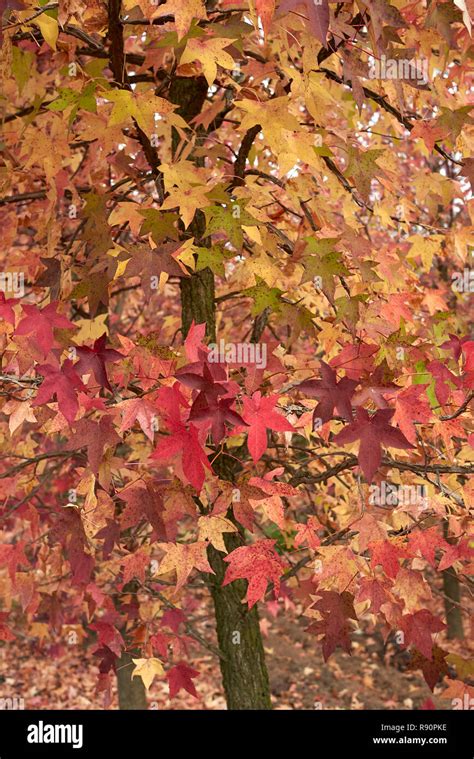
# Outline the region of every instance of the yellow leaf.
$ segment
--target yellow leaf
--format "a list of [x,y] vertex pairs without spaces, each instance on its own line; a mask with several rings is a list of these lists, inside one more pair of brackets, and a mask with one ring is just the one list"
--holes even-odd
[[88,341],[94,341],[103,334],[108,332],[108,328],[106,322],[108,315],[107,313],[98,315],[93,319],[79,319],[75,324],[81,328],[75,336],[75,340],[79,346]]
[[132,679],[137,676],[141,678],[146,689],[149,690],[155,676],[164,674],[164,670],[161,661],[156,658],[151,658],[147,659],[141,658],[143,659],[133,659],[133,663],[136,665],[132,675]]
[[57,41],[59,32],[57,20],[45,14],[40,14],[35,21],[38,25],[44,39],[52,49],[56,50],[56,41]]
[[237,527],[224,516],[218,515],[216,516],[203,516],[199,518],[198,523],[200,540],[208,540],[216,549],[225,553],[228,552],[224,542],[224,533],[237,532]]
[[234,69],[234,59],[226,52],[222,50],[236,40],[229,39],[201,38],[192,38],[188,42],[186,47],[181,57],[180,62],[182,64],[198,61],[201,65],[203,73],[210,87],[215,80],[217,73],[217,65],[230,69]]
[[154,11],[151,17],[152,19],[161,17],[167,15],[174,15],[175,19],[175,24],[178,40],[182,39],[190,29],[193,19],[200,20],[205,20],[207,17],[205,7],[203,0],[169,0]]

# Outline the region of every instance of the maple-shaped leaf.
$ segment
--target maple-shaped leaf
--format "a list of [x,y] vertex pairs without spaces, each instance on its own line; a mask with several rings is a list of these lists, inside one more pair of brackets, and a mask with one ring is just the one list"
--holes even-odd
[[293,427],[284,416],[274,410],[279,398],[275,395],[263,396],[260,391],[256,391],[251,398],[245,397],[243,400],[243,411],[242,416],[244,420],[249,427],[248,436],[248,448],[255,464],[261,458],[267,447],[267,429],[278,431],[293,431]]
[[274,548],[275,540],[264,539],[249,546],[240,546],[223,559],[229,564],[222,585],[223,587],[238,579],[246,579],[248,583],[247,594],[243,600],[247,602],[250,609],[260,600],[264,597],[268,584],[273,581],[275,598],[279,596],[280,588],[280,579],[287,566]]
[[41,287],[47,287],[51,289],[50,296],[53,300],[57,299],[60,293],[61,285],[61,262],[58,258],[54,257],[45,258],[41,257],[40,261],[46,268],[36,280],[34,285]]
[[436,549],[447,549],[449,546],[441,535],[438,527],[435,526],[424,530],[420,529],[410,532],[408,539],[410,548],[414,553],[419,552],[431,565],[434,568],[436,564],[435,553]]
[[139,677],[148,691],[156,675],[161,676],[164,672],[162,662],[156,658],[139,658],[137,659],[133,658],[132,660],[135,666],[130,678]]
[[167,242],[154,249],[144,243],[125,244],[126,253],[122,256],[128,258],[131,253],[133,257],[127,261],[126,272],[126,277],[139,276],[145,293],[150,296],[171,276],[179,278],[189,276],[188,272],[177,256],[185,246],[180,242]]
[[95,340],[93,348],[85,346],[77,347],[76,351],[79,356],[79,361],[73,366],[78,375],[93,374],[96,381],[100,386],[112,390],[108,380],[105,366],[106,362],[114,362],[119,360],[125,356],[114,349],[109,349],[105,347],[107,338],[106,332],[101,337]]
[[327,44],[326,41],[329,24],[329,7],[328,0],[321,0],[321,2],[315,2],[315,0],[283,0],[278,7],[279,14],[286,13],[291,13],[303,19],[308,19],[308,28],[321,43],[325,48]]
[[97,621],[89,626],[89,629],[97,632],[99,645],[108,647],[117,657],[120,657],[122,651],[125,647],[125,644],[121,634],[112,624],[102,621]]
[[391,578],[395,578],[400,570],[399,560],[407,557],[407,550],[400,545],[390,540],[380,540],[369,543],[369,549],[371,556],[371,568],[374,569],[377,565],[381,565],[386,575]]
[[205,468],[210,470],[211,466],[205,453],[199,441],[197,428],[191,423],[188,430],[182,423],[173,423],[171,434],[160,441],[152,454],[150,458],[162,461],[166,461],[178,454],[181,454],[183,472],[188,481],[197,491],[201,491],[204,482],[205,474]]
[[335,408],[339,415],[348,420],[352,420],[352,413],[351,400],[358,382],[345,377],[338,381],[337,380],[336,372],[327,364],[321,360],[321,380],[306,380],[296,386],[299,391],[311,398],[316,398],[319,402],[315,408],[313,414],[313,427],[316,427],[316,420],[321,419],[320,423],[324,424],[331,420],[334,414]]
[[186,356],[189,362],[196,362],[205,360],[208,350],[207,346],[204,344],[206,325],[205,323],[197,324],[193,320],[187,334],[184,344]]
[[440,572],[452,566],[457,561],[463,559],[472,559],[474,556],[474,549],[470,547],[469,539],[465,539],[456,544],[447,544],[445,547],[445,553],[440,561],[437,569]]
[[208,540],[217,550],[227,553],[227,549],[224,542],[224,534],[238,531],[237,528],[229,519],[221,515],[207,515],[200,517],[198,521],[199,535],[199,539],[204,541]]
[[72,329],[76,326],[64,316],[57,313],[58,302],[53,302],[41,309],[33,305],[22,305],[22,309],[26,316],[19,323],[15,331],[15,335],[24,335],[34,333],[36,343],[41,350],[44,356],[48,354],[54,343],[53,328],[66,329]]
[[198,61],[201,66],[203,74],[209,86],[212,86],[217,75],[217,65],[227,69],[233,69],[235,64],[234,60],[230,54],[223,49],[227,47],[236,39],[223,39],[204,37],[190,37],[180,59],[180,65],[192,62]]
[[167,553],[160,563],[158,574],[165,574],[169,572],[176,571],[176,590],[178,590],[184,585],[193,569],[196,568],[200,571],[215,574],[207,561],[207,543],[203,541],[199,541],[191,544],[175,543],[161,543],[157,546]]
[[353,604],[354,598],[352,594],[346,591],[339,593],[335,591],[318,591],[320,599],[314,602],[310,608],[318,611],[323,619],[312,623],[306,631],[323,635],[322,642],[323,659],[327,661],[337,647],[343,648],[347,653],[351,654],[351,642],[349,636],[351,629],[349,619],[357,620]]
[[154,434],[157,429],[157,413],[155,408],[147,399],[138,397],[126,400],[120,403],[115,406],[123,413],[122,422],[118,432],[121,433],[131,428],[137,420],[142,430],[152,443],[154,440]]
[[120,517],[120,526],[123,531],[137,525],[144,519],[148,521],[153,527],[153,540],[160,539],[165,539],[167,536],[164,521],[164,513],[163,494],[157,486],[151,482],[137,482],[130,486],[125,488],[118,493],[118,497],[126,502],[126,507]]
[[169,683],[169,696],[171,700],[182,689],[186,691],[196,698],[198,697],[193,681],[200,673],[196,670],[190,667],[183,662],[181,662],[169,669],[166,675]]
[[454,388],[461,386],[461,379],[455,375],[443,364],[439,360],[435,360],[428,363],[427,368],[432,375],[435,381],[435,391],[437,399],[441,405],[445,405],[448,401]]
[[294,539],[294,544],[295,548],[298,548],[304,544],[306,544],[310,548],[314,550],[320,546],[321,542],[317,534],[317,530],[321,528],[321,525],[315,516],[310,516],[308,519],[306,524],[297,524],[296,527],[297,533]]
[[390,375],[390,371],[385,361],[376,367],[374,371],[367,377],[361,380],[361,388],[354,396],[352,400],[352,405],[356,407],[365,405],[369,401],[373,402],[378,408],[387,408],[388,404],[384,396],[388,394],[392,395],[397,392],[400,388],[391,381]]
[[446,626],[441,620],[426,609],[422,609],[412,614],[403,615],[401,619],[400,627],[405,637],[403,647],[413,644],[420,653],[429,660],[432,660],[432,651],[433,647],[432,634],[442,631]]
[[35,399],[31,404],[33,407],[45,404],[56,394],[59,410],[70,424],[74,421],[79,407],[77,396],[77,390],[87,390],[76,373],[76,372],[71,360],[67,359],[60,367],[49,364],[41,365],[36,365],[36,372],[44,377],[43,381]]
[[71,449],[87,447],[87,452],[89,464],[92,471],[97,474],[101,463],[105,447],[114,446],[121,442],[121,438],[117,434],[113,426],[111,416],[103,416],[100,420],[96,422],[90,419],[83,418],[78,421],[75,427],[75,431],[68,443],[68,447]]
[[180,633],[178,632],[181,625],[186,623],[186,617],[182,610],[178,608],[174,608],[170,609],[166,609],[163,614],[161,618],[161,625],[170,629],[176,634]]
[[8,322],[13,325],[15,324],[15,314],[13,310],[13,306],[19,302],[18,299],[10,298],[12,299],[6,299],[4,291],[0,291],[0,318]]
[[393,420],[400,428],[400,429],[410,443],[416,444],[416,433],[415,422],[419,422],[426,423],[430,421],[433,413],[426,396],[426,385],[420,384],[418,385],[412,385],[398,393],[395,402],[395,413]]
[[89,583],[94,564],[94,560],[89,552],[87,539],[82,522],[81,515],[77,509],[69,507],[62,510],[56,522],[50,532],[50,540],[56,540],[61,543],[63,547],[73,572],[72,583],[81,586]]
[[382,457],[382,445],[402,449],[411,449],[415,447],[408,441],[400,430],[389,424],[395,410],[385,409],[378,410],[374,415],[370,416],[367,410],[360,407],[357,410],[355,421],[348,425],[333,438],[334,442],[345,444],[353,442],[360,438],[360,443],[358,455],[358,462],[368,483],[372,482],[374,476],[380,465]]
[[123,573],[123,582],[125,586],[132,578],[136,578],[143,584],[145,580],[145,573],[150,561],[149,554],[144,549],[140,549],[130,554],[122,559]]
[[389,591],[389,587],[388,583],[379,580],[366,577],[362,577],[359,588],[356,598],[356,602],[361,603],[365,601],[370,601],[370,612],[377,615],[382,605],[389,600],[388,591]]
[[230,407],[235,403],[235,398],[227,398],[219,399],[214,402],[208,402],[204,394],[199,394],[192,406],[190,413],[189,419],[195,422],[211,421],[211,435],[214,443],[219,444],[226,434],[226,425],[231,426],[247,426],[246,423],[238,413]]
[[110,556],[114,546],[119,544],[120,538],[120,526],[115,520],[107,519],[106,524],[101,530],[94,535],[94,539],[104,540],[102,548],[102,553],[104,560],[107,560]]
[[432,691],[439,682],[444,676],[449,674],[449,668],[446,659],[448,652],[434,644],[431,658],[427,658],[423,654],[416,650],[411,653],[411,657],[407,669],[412,670],[421,669],[426,682]]
[[448,332],[449,339],[443,343],[440,347],[444,350],[451,350],[456,361],[458,361],[461,356],[464,344],[471,341],[471,336],[465,336],[461,338],[454,334]]

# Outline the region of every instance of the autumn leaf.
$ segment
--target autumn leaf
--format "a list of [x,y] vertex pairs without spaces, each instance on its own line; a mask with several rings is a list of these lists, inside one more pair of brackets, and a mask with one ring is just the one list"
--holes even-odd
[[326,47],[326,39],[329,26],[329,6],[327,0],[323,0],[317,3],[312,0],[284,0],[280,4],[278,9],[280,14],[290,12],[298,15],[304,19],[308,19],[308,27],[312,34]]
[[171,434],[163,438],[158,444],[150,458],[165,462],[179,454],[181,457],[183,472],[186,478],[189,482],[197,491],[201,491],[205,477],[205,469],[211,469],[211,466],[205,453],[199,441],[197,429],[193,424],[190,424],[188,429],[183,425],[179,423],[173,425]]
[[427,659],[431,661],[432,659],[433,648],[432,635],[444,629],[447,626],[425,608],[412,614],[403,615],[401,619],[401,629],[404,633],[405,637],[404,645],[407,646],[413,644],[420,653]]
[[203,541],[199,541],[191,544],[186,544],[178,543],[174,544],[162,543],[158,544],[161,549],[165,551],[165,556],[160,563],[159,570],[159,575],[174,571],[176,574],[176,590],[179,590],[185,583],[193,569],[196,568],[204,572],[214,573],[208,562],[206,551],[207,549],[207,543]]
[[145,581],[145,573],[150,561],[149,552],[144,549],[140,549],[122,559],[123,573],[123,582],[125,586],[132,579],[137,578],[142,585]]
[[158,18],[172,14],[175,18],[175,24],[179,41],[186,35],[190,28],[193,19],[199,20],[206,19],[206,12],[203,0],[166,0],[166,2],[153,11],[152,18]]
[[351,400],[358,382],[345,377],[338,381],[337,380],[335,371],[325,362],[321,361],[321,380],[306,380],[296,386],[299,391],[311,398],[316,398],[319,402],[315,408],[313,414],[313,428],[316,424],[316,420],[320,419],[320,424],[324,424],[331,420],[335,410],[343,417],[347,420],[352,420],[352,413]]
[[245,397],[243,401],[243,409],[242,416],[245,422],[249,425],[248,440],[248,448],[254,462],[258,461],[264,453],[267,447],[267,429],[271,429],[277,431],[292,431],[293,427],[282,415],[277,413],[274,409],[278,401],[278,396],[262,396],[261,391],[256,391],[251,398]]
[[279,596],[280,588],[280,579],[287,565],[274,550],[275,540],[259,540],[253,545],[240,547],[231,552],[224,560],[228,565],[222,585],[225,586],[234,581],[241,578],[248,580],[248,586],[246,595],[244,599],[248,604],[250,610],[259,600],[263,599],[269,583],[273,582],[275,598]]
[[186,691],[196,698],[198,697],[193,681],[200,673],[196,670],[190,667],[183,662],[180,662],[167,671],[166,675],[169,683],[169,695],[170,699],[174,698],[181,689]]
[[86,389],[79,378],[71,361],[67,358],[61,366],[56,367],[50,364],[40,365],[35,366],[37,373],[43,375],[43,380],[35,399],[31,405],[34,407],[42,405],[46,403],[56,394],[59,409],[68,422],[72,424],[76,417],[79,406],[77,396],[77,391]]
[[416,650],[412,651],[410,661],[408,665],[409,670],[421,669],[426,682],[432,691],[439,682],[444,676],[449,674],[449,669],[446,659],[448,652],[435,645],[434,644],[431,658],[427,658],[423,654]]
[[113,349],[106,348],[107,335],[103,334],[100,338],[96,339],[92,348],[85,346],[76,347],[76,351],[79,356],[79,361],[75,364],[74,369],[81,376],[92,373],[99,386],[112,390],[107,375],[105,363],[110,362],[114,362],[122,359],[124,355]]
[[44,356],[48,354],[52,347],[55,341],[53,330],[54,328],[65,329],[73,329],[75,325],[70,322],[65,316],[57,313],[58,303],[54,302],[39,310],[35,305],[22,305],[22,309],[26,316],[20,322],[16,328],[15,335],[25,335],[34,333],[36,343],[41,350]]
[[204,38],[192,38],[188,40],[186,47],[181,56],[180,64],[184,64],[196,61],[200,63],[204,75],[207,81],[209,86],[212,86],[217,74],[217,65],[227,69],[233,69],[235,64],[234,60],[230,54],[223,49],[231,44],[236,40],[228,39]]
[[237,527],[226,518],[220,515],[201,516],[198,521],[199,531],[199,540],[208,541],[218,550],[224,553],[228,553],[224,540],[224,533],[237,532]]
[[156,676],[160,676],[164,674],[164,671],[162,663],[158,658],[137,658],[139,659],[132,658],[135,667],[131,675],[132,680],[136,677],[140,677],[146,689],[149,690],[153,681]]
[[157,415],[155,407],[145,398],[133,398],[117,404],[117,408],[123,413],[121,425],[119,429],[119,434],[132,427],[137,420],[142,430],[149,440],[153,443],[154,439],[154,435],[157,430]]
[[337,647],[342,647],[347,653],[351,653],[351,644],[349,636],[351,629],[349,620],[357,620],[353,604],[354,599],[351,593],[345,591],[340,594],[334,591],[321,591],[317,594],[322,597],[313,603],[312,609],[319,612],[322,619],[311,624],[307,631],[323,635],[322,642],[322,649],[325,662]]
[[382,457],[381,445],[402,449],[415,448],[405,437],[400,430],[390,425],[389,422],[394,414],[394,410],[386,409],[379,410],[372,417],[365,409],[358,407],[355,421],[348,425],[334,437],[334,442],[345,444],[360,440],[358,459],[360,467],[367,481],[371,482],[381,463]]

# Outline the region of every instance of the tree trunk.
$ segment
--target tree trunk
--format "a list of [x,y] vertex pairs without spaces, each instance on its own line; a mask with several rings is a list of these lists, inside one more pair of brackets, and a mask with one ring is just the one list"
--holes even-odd
[[[250,610],[242,601],[246,594],[247,583],[241,579],[222,588],[222,583],[227,565],[222,554],[211,546],[208,550],[209,562],[216,575],[205,575],[211,582],[219,646],[223,656],[220,661],[224,689],[228,709],[271,709],[270,691],[257,608]],[[208,268],[181,280],[182,330],[185,338],[193,321],[197,324],[206,323],[206,334],[210,341],[216,342],[216,328],[214,278],[213,272]],[[169,95],[171,101],[178,105],[177,113],[189,123],[201,110],[207,94],[207,83],[203,77],[175,77],[171,83]],[[209,244],[203,237],[205,233],[205,216],[199,209],[185,234],[194,236],[198,245]],[[232,481],[235,469],[225,461],[225,455],[220,455],[213,468],[220,476]],[[243,537],[239,532],[225,536],[226,544],[229,551],[243,544]],[[179,134],[173,129],[172,148],[174,154],[178,146]],[[202,164],[203,159],[195,159],[196,164]],[[227,515],[232,519],[232,509]]]
[[459,580],[453,568],[451,567],[442,572],[443,578],[443,586],[445,610],[447,629],[447,637],[450,639],[463,639],[464,635],[462,613],[459,605],[461,596]]
[[[216,627],[219,646],[224,657],[219,659],[228,709],[271,709],[270,689],[259,622],[258,612],[256,605],[249,613],[247,605],[241,602],[246,594],[247,583],[243,580],[235,581],[222,588],[222,583],[227,566],[223,559],[222,553],[210,546],[208,550],[209,562],[216,575],[208,576],[212,584],[212,594],[216,618]],[[206,270],[182,282],[181,294],[183,315],[182,321],[185,336],[193,319],[198,323],[202,323],[202,313],[206,314],[207,335],[215,341],[214,283],[212,271]],[[226,546],[229,552],[243,543],[241,533],[232,533],[225,537]],[[214,467],[219,474],[227,479],[232,477],[232,466],[225,471],[221,455]]]
[[[442,572],[445,612],[447,628],[447,635],[448,639],[463,639],[464,635],[462,615],[461,609],[459,605],[461,596],[459,580],[453,567],[450,567]],[[452,542],[449,537],[449,532],[448,523],[445,519],[443,526],[444,537],[448,543]]]
[[147,705],[146,690],[140,677],[136,677],[132,679],[131,675],[133,671],[134,667],[131,654],[125,651],[121,656],[117,663],[117,679],[119,706],[119,710],[147,710]]

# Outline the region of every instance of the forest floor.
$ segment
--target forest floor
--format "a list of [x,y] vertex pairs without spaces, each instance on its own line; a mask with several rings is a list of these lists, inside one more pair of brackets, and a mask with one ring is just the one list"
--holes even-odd
[[[449,702],[440,698],[443,688],[437,686],[433,696],[419,671],[406,671],[408,655],[391,647],[384,648],[381,636],[364,632],[353,635],[352,656],[338,649],[325,664],[320,645],[305,629],[309,620],[281,614],[275,618],[265,612],[262,623],[274,708],[282,710],[321,709],[391,709],[450,708]],[[0,646],[0,697],[22,697],[26,709],[103,709],[103,695],[96,694],[97,674],[97,659],[88,648],[76,646],[16,641]],[[221,709],[225,707],[218,663],[214,655],[201,648],[195,648],[191,665],[201,673],[195,682],[199,700],[182,690],[170,703],[167,681],[156,678],[148,694],[149,707],[153,709]],[[466,657],[469,653],[466,644],[450,641],[448,648]],[[212,637],[211,618],[204,618],[199,628],[209,641]],[[115,686],[110,708],[118,709]]]

